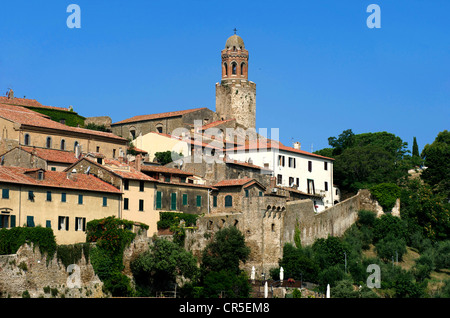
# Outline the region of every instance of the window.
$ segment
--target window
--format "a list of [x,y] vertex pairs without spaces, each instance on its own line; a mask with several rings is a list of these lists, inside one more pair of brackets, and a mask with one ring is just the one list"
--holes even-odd
[[33,201],[34,201],[34,198],[35,196],[33,191],[28,191],[28,200]]
[[76,217],[75,220],[75,231],[85,231],[86,223],[86,218],[78,217]]
[[47,191],[46,201],[50,201],[48,202],[52,201],[52,195],[51,191]]
[[213,207],[217,207],[217,196],[213,196]]
[[74,150],[75,152],[79,144],[78,141],[75,141],[74,144]]
[[105,207],[107,206],[107,197],[103,197],[103,199],[102,206]]
[[328,162],[324,162],[324,170],[328,170]]
[[293,177],[289,177],[289,186],[292,187],[295,185],[294,180],[294,178]]
[[165,182],[170,182],[171,180],[171,176],[169,175],[165,175],[164,178]]
[[51,148],[52,141],[51,137],[47,137],[46,142],[46,148]]
[[100,151],[100,147],[98,146],[96,146],[96,152],[99,153]]
[[129,180],[125,179],[124,181],[123,179],[124,190],[129,190]]
[[308,161],[308,171],[311,172],[312,172],[312,161]]
[[27,132],[24,136],[24,145],[28,146],[29,144],[30,146],[30,136]]
[[241,63],[241,73],[239,74],[244,75],[244,67],[245,63]]
[[9,189],[2,189],[2,199],[9,199]]
[[44,172],[42,171],[38,171],[38,180],[43,180],[44,178]]
[[296,158],[289,157],[289,167],[294,168],[296,168]]
[[56,167],[51,167],[51,171],[56,171]]
[[188,203],[188,196],[187,194],[183,194],[182,197],[182,203],[185,207]]
[[225,75],[228,76],[228,68],[227,63],[224,63]]
[[247,189],[245,189],[245,197],[249,197],[249,190]]
[[60,148],[61,150],[65,150],[65,141],[66,140],[62,139],[60,144]]
[[296,184],[298,188],[299,186],[299,178],[296,178]]
[[196,203],[197,207],[201,207],[202,205],[202,197],[199,195],[197,195],[196,199]]
[[46,220],[46,228],[51,228],[51,221],[50,220]]
[[261,191],[259,191],[259,197],[262,197],[263,196],[263,192]]
[[236,75],[237,73],[237,69],[236,71],[237,65],[234,61],[232,64],[232,75]]
[[328,182],[325,181],[324,184],[325,191],[328,191]]
[[315,192],[314,180],[308,179],[307,180],[307,188],[308,194],[314,194]]
[[64,230],[68,231],[69,229],[69,217],[67,216],[59,216],[58,219],[58,230]]
[[231,195],[227,195],[226,197],[225,195],[225,207],[232,207],[232,197]]
[[35,226],[34,221],[34,216],[27,216],[27,227],[33,227]]
[[279,166],[283,166],[284,168],[285,164],[285,156],[279,155],[278,158],[278,164]]
[[140,199],[139,202],[139,211],[144,211],[144,200]]
[[61,202],[66,202],[66,193],[61,193]]
[[144,192],[144,181],[140,181],[139,186],[139,190],[140,192]]
[[177,194],[175,193],[171,193],[171,210],[176,210],[177,208],[177,203],[176,205],[177,198]]
[[283,175],[279,174],[277,176],[277,184],[282,184],[282,176]]
[[124,198],[124,205],[123,209],[126,210],[130,209],[129,208],[129,200],[128,198]]
[[116,158],[116,149],[113,149],[113,158]]
[[78,204],[81,204],[79,205],[83,204],[83,195],[79,194],[78,197]]
[[11,216],[7,215],[0,214],[0,228],[8,228],[9,226],[9,221],[10,217]]
[[162,133],[163,131],[163,127],[161,126],[157,126],[159,127],[156,127],[158,133]]
[[162,207],[162,192],[158,191],[156,193],[156,209],[161,209]]
[[182,176],[181,178],[180,176],[180,182],[182,183],[186,183],[186,179],[188,178]]

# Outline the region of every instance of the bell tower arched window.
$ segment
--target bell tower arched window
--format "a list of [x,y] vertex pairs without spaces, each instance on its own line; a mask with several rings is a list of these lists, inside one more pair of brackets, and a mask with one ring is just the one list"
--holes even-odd
[[237,73],[237,65],[234,61],[232,64],[232,75],[236,75]]
[[228,66],[226,62],[224,64],[224,69],[225,71],[224,73],[227,77],[228,75]]
[[240,75],[244,75],[244,69],[245,63],[241,63],[240,71]]

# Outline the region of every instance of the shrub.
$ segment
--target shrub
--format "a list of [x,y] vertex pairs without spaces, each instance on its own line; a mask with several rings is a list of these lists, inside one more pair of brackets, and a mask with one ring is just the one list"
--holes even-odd
[[402,257],[406,252],[406,241],[402,238],[398,238],[392,235],[388,235],[387,237],[382,239],[375,244],[376,251],[378,256],[385,261],[388,261],[392,259],[392,257],[396,260],[398,255],[398,261],[402,261]]
[[397,185],[390,183],[381,183],[370,188],[370,191],[373,197],[378,201],[384,212],[390,212],[395,205],[397,198],[399,198],[401,190]]

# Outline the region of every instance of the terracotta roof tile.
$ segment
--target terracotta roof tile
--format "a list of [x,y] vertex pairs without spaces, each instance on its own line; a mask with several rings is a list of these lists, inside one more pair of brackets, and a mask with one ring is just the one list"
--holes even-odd
[[62,107],[50,106],[42,105],[41,103],[34,99],[20,98],[15,97],[13,98],[9,98],[4,96],[0,96],[0,103],[11,105],[21,106],[32,107],[50,109],[58,110],[63,111],[69,111],[69,109],[67,108]]
[[63,131],[73,132],[78,133],[104,137],[118,140],[122,141],[126,144],[126,139],[115,135],[111,133],[75,127],[68,126],[54,121],[50,119],[46,118],[38,113],[20,106],[15,106],[4,104],[0,104],[0,117],[1,117],[14,122],[19,123],[22,125],[29,126],[47,128]]
[[326,157],[302,150],[293,148],[294,147],[288,147],[279,142],[268,139],[267,142],[262,141],[258,141],[246,143],[246,145],[244,146],[239,146],[234,148],[230,148],[229,150],[240,151],[251,150],[268,149],[277,148],[284,151],[301,154],[309,156],[321,158],[331,160],[335,160],[332,158]]
[[249,178],[243,178],[241,179],[229,179],[223,180],[213,185],[215,187],[238,186],[242,186],[245,185],[250,182],[254,180],[255,179]]
[[32,154],[34,150],[36,156],[50,162],[66,163],[71,164],[77,161],[77,158],[75,157],[75,153],[71,151],[67,151],[52,149],[32,147],[24,146],[19,147],[25,151]]
[[141,171],[148,172],[153,172],[166,173],[170,174],[183,175],[191,176],[194,174],[182,170],[180,169],[163,166],[151,165],[141,165]]
[[45,171],[44,180],[38,180],[30,175],[29,173],[40,169],[29,169],[18,167],[10,167],[0,166],[0,182],[12,183],[39,186],[59,188],[63,188],[81,190],[100,192],[121,193],[117,188],[99,179],[92,175],[78,173],[69,178],[67,172]]
[[141,115],[135,116],[112,124],[112,125],[116,125],[129,123],[141,121],[151,120],[160,118],[164,118],[180,116],[188,113],[204,109],[208,109],[206,108],[194,108],[196,109],[191,109],[178,111],[168,112],[155,114]]

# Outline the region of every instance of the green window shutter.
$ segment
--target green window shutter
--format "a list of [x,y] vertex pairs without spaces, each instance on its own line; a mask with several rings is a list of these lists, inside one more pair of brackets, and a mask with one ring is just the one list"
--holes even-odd
[[66,202],[66,193],[61,193],[61,202]]
[[11,228],[16,227],[16,217],[15,215],[11,215],[10,220],[10,226]]
[[81,195],[78,195],[78,204],[83,204],[83,195],[79,194]]
[[5,199],[9,199],[9,189],[2,189],[2,198]]
[[50,220],[46,220],[46,228],[51,228],[51,221]]
[[171,196],[171,210],[176,210],[177,206],[176,202],[177,198],[177,197],[176,193],[172,193]]
[[161,209],[162,207],[162,192],[158,191],[156,193],[156,209]]
[[47,201],[52,201],[51,191],[47,191]]
[[107,206],[107,197],[103,197],[103,206]]
[[245,189],[245,197],[249,197],[249,190],[247,189]]
[[36,226],[34,224],[34,216],[27,216],[27,227],[32,227]]
[[213,196],[213,207],[217,207],[217,196]]
[[197,197],[197,201],[196,199],[197,203],[197,207],[201,207],[201,200],[202,198],[199,194]]
[[188,196],[187,194],[183,194],[182,199],[182,203],[183,205],[187,205],[188,203]]
[[231,195],[227,195],[225,198],[225,207],[232,207],[232,197]]

